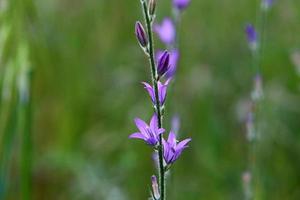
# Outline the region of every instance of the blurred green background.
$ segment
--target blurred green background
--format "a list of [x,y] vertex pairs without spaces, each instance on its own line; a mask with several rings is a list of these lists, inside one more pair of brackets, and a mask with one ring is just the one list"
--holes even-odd
[[[24,193],[36,200],[94,199],[113,200],[139,200],[149,198],[150,177],[155,171],[150,148],[142,142],[128,139],[128,135],[136,131],[133,121],[135,116],[146,120],[150,119],[152,112],[150,100],[140,83],[150,79],[148,62],[138,46],[134,34],[135,20],[142,20],[142,14],[138,0],[0,0],[0,49],[1,105],[0,132],[1,164],[0,199],[26,199]],[[184,200],[191,199],[243,199],[243,189],[241,175],[247,167],[247,145],[244,120],[252,87],[253,70],[251,64],[251,55],[245,39],[244,28],[249,21],[255,23],[260,1],[246,0],[241,1],[231,0],[216,1],[204,0],[192,0],[190,7],[184,12],[179,32],[181,57],[175,82],[170,89],[166,110],[165,125],[169,128],[172,116],[178,114],[181,119],[180,138],[193,137],[191,145],[177,162],[168,178],[168,199]],[[257,189],[257,199],[300,200],[300,93],[300,0],[278,0],[270,11],[266,31],[266,40],[262,65],[265,94],[262,122],[263,130],[258,146],[257,166],[259,170],[259,183]],[[171,14],[171,0],[159,1],[157,13],[158,21]],[[32,183],[32,187],[26,186],[24,179]],[[156,37],[156,47],[163,47]]]

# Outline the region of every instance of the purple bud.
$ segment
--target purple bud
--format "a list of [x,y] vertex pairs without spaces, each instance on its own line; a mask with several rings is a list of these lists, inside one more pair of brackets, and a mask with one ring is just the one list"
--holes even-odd
[[257,44],[257,33],[255,28],[252,24],[248,24],[245,29],[246,34],[248,42],[250,46],[250,48],[254,50],[256,48]]
[[158,62],[157,71],[158,69],[158,73],[161,77],[162,76],[168,71],[170,64],[169,66],[170,60],[170,53],[169,55],[168,51],[165,51],[160,58]]
[[159,199],[160,197],[159,189],[157,179],[155,175],[152,175],[151,179],[152,185],[152,192],[154,193],[152,193],[155,199]]
[[183,10],[190,4],[190,0],[173,0],[173,6],[179,10]]
[[[168,70],[165,74],[164,76],[168,79],[169,78],[173,78],[176,72],[177,68],[177,66],[179,58],[179,51],[177,49],[173,49],[169,51],[170,55],[170,59],[169,64],[170,66]],[[160,57],[162,56],[164,52],[160,50],[158,50],[155,55],[156,57],[157,62],[159,62]]]
[[148,40],[144,29],[141,23],[138,21],[137,23],[136,21],[135,30],[135,34],[137,38],[139,43],[142,47],[146,47],[148,43]]

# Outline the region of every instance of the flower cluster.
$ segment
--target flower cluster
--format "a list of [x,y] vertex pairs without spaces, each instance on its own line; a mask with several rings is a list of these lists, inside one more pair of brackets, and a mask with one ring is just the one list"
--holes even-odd
[[[154,26],[154,30],[158,36],[162,43],[163,43],[169,48],[170,56],[170,67],[165,76],[168,78],[172,78],[175,75],[179,58],[179,51],[176,39],[177,39],[176,29],[177,27],[178,18],[184,9],[186,9],[190,3],[190,0],[173,0],[173,7],[175,11],[176,15],[174,15],[172,20],[170,17],[165,17],[160,24],[156,23]],[[164,51],[158,50],[156,53],[156,60],[158,60],[159,59],[163,52]]]
[[[168,87],[175,73],[179,55],[178,49],[175,48],[176,32],[176,28],[173,21],[168,18],[164,19],[161,25],[157,24],[153,25],[155,17],[156,4],[156,0],[141,0],[143,10],[146,24],[146,30],[142,23],[138,21],[135,25],[135,34],[139,44],[143,51],[148,56],[151,69],[151,84],[146,82],[141,82],[149,95],[154,109],[154,113],[149,124],[139,118],[135,118],[135,124],[138,130],[139,131],[130,135],[129,138],[138,139],[142,140],[147,144],[153,148],[158,155],[159,179],[158,182],[156,176],[152,175],[152,200],[165,200],[165,172],[170,169],[171,165],[178,159],[191,140],[190,138],[186,139],[181,142],[177,141],[175,133],[170,131],[167,141],[162,137],[166,130],[162,127],[163,111],[166,100]],[[153,46],[152,30],[154,30],[158,35],[162,42],[171,47],[169,50],[159,50],[155,52]],[[173,3],[175,9],[179,12],[183,11],[189,4],[191,0],[174,0]]]

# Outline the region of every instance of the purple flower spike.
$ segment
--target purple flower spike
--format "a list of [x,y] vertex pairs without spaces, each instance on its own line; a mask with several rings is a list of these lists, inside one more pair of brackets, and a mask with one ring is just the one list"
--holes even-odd
[[175,27],[172,20],[170,18],[166,18],[162,21],[161,25],[155,23],[154,30],[158,35],[161,41],[166,44],[168,45],[173,43],[175,39],[176,33]]
[[[179,58],[179,51],[176,49],[174,49],[169,52],[170,56],[169,67],[168,71],[166,72],[164,76],[168,79],[171,78],[173,78],[176,72],[177,68],[177,66]],[[158,51],[156,54],[156,58],[157,62],[159,62],[159,58],[163,55],[163,51]]]
[[188,147],[187,145],[191,140],[191,138],[186,139],[182,141],[177,144],[177,142],[175,134],[171,131],[169,134],[168,139],[166,142],[164,139],[162,140],[163,144],[164,154],[164,158],[165,162],[169,165],[175,162],[179,157],[184,149]]
[[185,9],[190,3],[190,0],[173,0],[173,6],[179,10],[181,10],[181,11]]
[[137,38],[139,43],[142,47],[146,47],[148,43],[148,40],[144,29],[141,23],[138,21],[137,23],[136,21],[135,30],[135,34]]
[[165,130],[163,128],[159,128],[158,125],[158,121],[157,116],[155,113],[152,117],[149,125],[142,120],[138,118],[137,118],[134,120],[136,125],[140,132],[137,132],[130,135],[129,138],[133,138],[140,139],[144,140],[146,143],[152,146],[156,146],[159,140],[159,135],[163,134]]
[[[168,85],[171,80],[172,79],[168,79],[164,84],[159,81],[158,82],[158,90],[159,102],[161,106],[163,105],[166,99],[167,89]],[[155,92],[153,87],[149,84],[145,82],[142,82],[142,83],[149,94],[154,105],[156,104]]]
[[251,49],[255,49],[257,45],[257,36],[258,38],[257,33],[255,28],[252,24],[248,24],[245,29],[246,34],[248,42],[251,48]]
[[170,66],[169,64],[170,62],[170,55],[166,50],[160,57],[158,61],[158,63],[157,70],[159,75],[162,76],[167,72]]

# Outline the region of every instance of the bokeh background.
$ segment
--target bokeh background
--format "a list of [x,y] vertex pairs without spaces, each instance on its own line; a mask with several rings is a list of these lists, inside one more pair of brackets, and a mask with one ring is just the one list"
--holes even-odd
[[[21,199],[51,200],[56,199],[139,200],[149,198],[150,177],[155,171],[151,149],[142,142],[128,139],[128,135],[136,131],[133,121],[135,116],[147,120],[151,118],[152,110],[150,100],[140,83],[150,79],[148,62],[138,46],[134,34],[134,22],[143,18],[138,0],[0,0],[0,74],[1,80],[0,157],[0,198],[12,200]],[[181,120],[179,138],[192,137],[191,145],[177,162],[168,178],[168,189],[169,199],[183,200],[192,199],[243,199],[242,173],[247,169],[247,143],[245,135],[245,116],[249,103],[252,87],[253,69],[251,63],[251,56],[244,33],[244,27],[249,22],[255,23],[261,1],[245,0],[241,1],[231,0],[216,1],[204,0],[192,0],[191,4],[183,14],[179,32],[181,57],[175,81],[171,86],[166,107],[165,126],[169,127],[173,115],[179,115]],[[263,113],[260,119],[264,126],[258,146],[257,167],[259,171],[259,184],[257,188],[257,199],[300,200],[300,93],[300,0],[277,0],[269,13],[262,66],[265,94]],[[159,1],[157,16],[158,21],[171,14],[171,0]],[[163,47],[156,36],[156,47]]]

